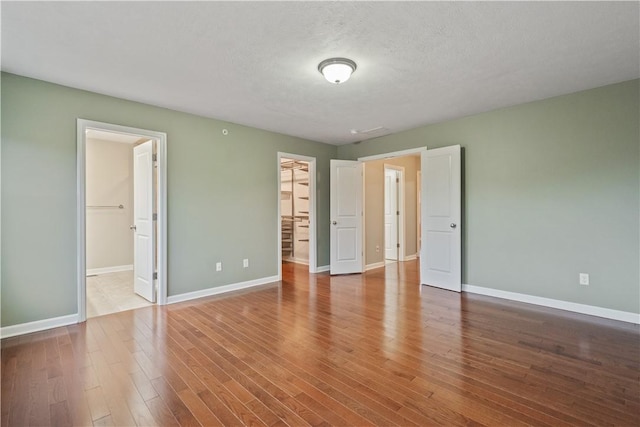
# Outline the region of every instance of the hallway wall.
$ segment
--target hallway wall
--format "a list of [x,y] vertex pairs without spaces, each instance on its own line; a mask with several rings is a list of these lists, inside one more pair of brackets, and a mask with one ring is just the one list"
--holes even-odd
[[420,157],[406,156],[390,159],[367,161],[364,168],[365,190],[365,265],[377,264],[384,261],[384,164],[404,167],[405,190],[404,194],[405,206],[403,214],[405,219],[404,238],[404,249],[405,257],[417,254],[417,220],[416,216],[417,190],[417,172],[420,168]]
[[[88,138],[86,142],[86,217],[86,270],[133,265],[133,233],[129,228],[133,221],[133,145],[129,144]],[[124,209],[95,207],[98,206],[117,206],[122,205]]]

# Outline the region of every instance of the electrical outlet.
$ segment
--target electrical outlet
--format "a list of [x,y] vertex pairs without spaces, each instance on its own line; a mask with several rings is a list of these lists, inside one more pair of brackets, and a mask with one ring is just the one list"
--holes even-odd
[[380,252],[380,248],[379,245],[376,245],[376,252],[379,253]]
[[249,266],[249,259],[243,259],[243,268],[248,268]]
[[580,273],[579,276],[579,284],[581,285],[588,286],[589,284],[589,274],[585,273]]
[[217,262],[216,265],[216,270],[217,272],[222,271],[222,262]]

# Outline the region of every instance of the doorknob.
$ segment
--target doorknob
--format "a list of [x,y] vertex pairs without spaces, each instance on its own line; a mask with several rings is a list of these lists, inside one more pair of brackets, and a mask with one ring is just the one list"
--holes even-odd
[[455,223],[451,223],[450,226],[452,228],[456,228],[457,225]]
[[130,230],[136,231],[137,229],[136,225],[131,225],[130,228]]
[[336,221],[332,221],[332,225],[337,225],[337,222]]

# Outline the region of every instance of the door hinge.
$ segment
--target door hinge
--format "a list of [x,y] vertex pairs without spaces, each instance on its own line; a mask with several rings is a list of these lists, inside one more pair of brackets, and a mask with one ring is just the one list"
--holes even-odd
[[158,274],[159,273],[155,272],[153,274],[153,279],[156,280],[158,279]]
[[399,178],[396,178],[396,183],[399,183]]
[[153,221],[157,221],[157,215],[158,215],[157,213],[153,213],[152,218]]
[[399,211],[396,211],[396,215],[399,215]]
[[152,154],[152,161],[157,161],[157,154]]
[[400,248],[400,244],[398,242],[396,246],[398,248]]

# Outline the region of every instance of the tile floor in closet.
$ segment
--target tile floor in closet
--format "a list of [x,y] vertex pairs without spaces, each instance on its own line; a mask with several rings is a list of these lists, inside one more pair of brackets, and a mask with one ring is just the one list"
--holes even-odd
[[91,276],[87,276],[87,300],[86,304],[87,316],[88,318],[153,305],[145,299],[134,293],[133,284],[133,271],[123,271],[121,272],[109,273]]

